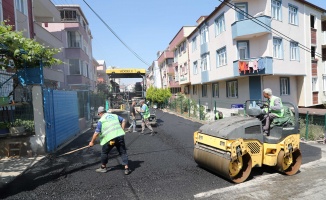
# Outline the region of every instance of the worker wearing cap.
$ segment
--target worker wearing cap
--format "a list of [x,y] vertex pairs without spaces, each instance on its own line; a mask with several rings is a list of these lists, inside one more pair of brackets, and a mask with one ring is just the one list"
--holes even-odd
[[138,112],[141,114],[142,118],[142,129],[141,134],[144,134],[145,124],[150,130],[151,135],[155,134],[154,133],[153,129],[150,124],[149,121],[150,114],[148,106],[146,105],[144,100],[141,100],[140,102],[141,108]]
[[269,88],[267,88],[263,90],[263,95],[266,99],[267,97],[267,103],[264,104],[265,117],[264,117],[266,121],[264,126],[263,129],[265,135],[269,135],[269,132],[270,124],[273,119],[283,117],[284,113],[284,110],[282,102],[280,98],[276,96],[272,95],[272,90]]
[[125,135],[124,128],[126,123],[124,119],[116,114],[106,113],[105,109],[102,106],[98,108],[98,114],[100,117],[96,129],[90,142],[89,141],[89,146],[92,147],[98,135],[100,139],[100,145],[102,145],[101,160],[102,166],[98,169],[96,169],[96,172],[106,173],[108,170],[106,166],[108,162],[108,155],[111,150],[115,146],[119,153],[121,157],[122,163],[125,167],[125,173],[127,176],[131,172],[128,166],[128,157],[125,144],[124,135]]

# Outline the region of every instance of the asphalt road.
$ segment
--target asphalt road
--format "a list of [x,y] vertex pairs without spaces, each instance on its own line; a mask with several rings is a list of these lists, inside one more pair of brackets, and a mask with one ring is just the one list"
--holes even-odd
[[[105,174],[94,172],[100,165],[100,145],[68,155],[60,157],[49,156],[39,162],[0,191],[0,198],[11,199],[80,199],[132,199],[153,199],[157,200],[164,199],[178,199],[213,198],[215,193],[211,193],[208,197],[206,192],[226,189],[234,186],[234,184],[208,171],[197,166],[193,159],[193,133],[202,125],[174,115],[157,111],[159,125],[153,129],[157,132],[154,136],[129,133],[125,136],[129,158],[129,163],[132,173],[126,176],[122,167],[119,163],[118,153],[114,150],[111,154],[108,165],[112,170]],[[93,131],[88,131],[60,150],[57,155],[85,146],[90,141]],[[321,158],[321,148],[302,144],[301,149],[303,156],[303,163],[313,162]],[[253,168],[252,177],[247,182],[254,183],[262,177],[280,174],[268,168]],[[288,176],[279,175],[285,178]]]

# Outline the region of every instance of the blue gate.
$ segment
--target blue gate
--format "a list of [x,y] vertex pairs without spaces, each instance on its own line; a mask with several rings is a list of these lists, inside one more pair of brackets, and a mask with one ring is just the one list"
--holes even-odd
[[77,92],[75,91],[63,91],[48,89],[43,90],[44,115],[46,126],[46,142],[47,152],[54,152],[57,148],[59,146],[80,132],[79,125],[78,105]]

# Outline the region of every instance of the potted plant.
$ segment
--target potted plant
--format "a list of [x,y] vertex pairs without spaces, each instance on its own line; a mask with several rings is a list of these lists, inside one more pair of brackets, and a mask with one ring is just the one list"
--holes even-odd
[[25,129],[23,122],[24,121],[20,119],[16,119],[11,125],[9,129],[10,136],[15,136],[24,135],[26,134]]
[[0,122],[0,137],[4,137],[8,135],[7,134],[9,133],[9,128],[10,124],[6,122]]

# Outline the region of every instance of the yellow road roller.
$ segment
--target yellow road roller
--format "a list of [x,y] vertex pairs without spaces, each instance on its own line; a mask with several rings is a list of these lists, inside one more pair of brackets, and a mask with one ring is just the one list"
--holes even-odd
[[298,117],[298,108],[291,103],[283,103],[284,111],[284,117],[274,119],[270,126],[269,136],[265,135],[262,128],[264,124],[266,113],[265,109],[262,108],[263,102],[248,100],[245,104],[244,115],[240,116],[234,116],[218,120],[202,126],[194,134],[194,160],[200,167],[205,168],[230,180],[236,183],[240,183],[246,180],[249,176],[253,167],[272,166],[277,170],[287,175],[292,175],[297,173],[301,165],[302,158],[299,146],[300,142],[299,124]]

